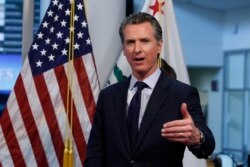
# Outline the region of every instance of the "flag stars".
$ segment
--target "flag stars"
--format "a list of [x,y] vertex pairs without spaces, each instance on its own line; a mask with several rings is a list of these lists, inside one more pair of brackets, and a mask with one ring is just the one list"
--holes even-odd
[[46,46],[48,44],[49,45],[51,40],[48,38],[45,40]]
[[48,16],[49,17],[53,17],[53,13],[55,13],[51,10],[47,12]]
[[80,45],[77,43],[75,43],[74,47],[75,51],[77,48],[78,50]]
[[91,42],[89,38],[86,40],[87,44],[87,45],[91,45]]
[[43,28],[48,28],[48,24],[50,24],[45,21],[43,24],[42,22]]
[[54,18],[55,23],[57,21],[58,21],[59,16],[57,14]]
[[82,22],[81,23],[82,27],[87,27],[87,24],[85,20]]
[[34,50],[38,50],[39,45],[37,45],[36,43],[32,45],[33,49]]
[[60,2],[58,0],[54,0],[52,1],[53,5],[54,6],[58,6],[58,2]]
[[62,3],[59,3],[58,8],[60,11],[62,9],[63,5]]
[[66,23],[67,23],[64,19],[61,23],[60,21],[62,27],[66,27]]
[[78,38],[83,38],[83,33],[80,31],[77,35]]
[[47,51],[44,49],[41,51],[39,52],[41,52],[41,56],[45,56]]
[[78,21],[79,16],[77,15],[74,16],[74,21]]
[[55,28],[53,27],[50,28],[50,33],[53,33]]
[[56,34],[57,38],[62,38],[63,33],[61,33],[60,31]]
[[66,44],[68,44],[70,41],[71,40],[67,37],[68,38],[64,39]]
[[[85,7],[83,2],[79,2],[75,3],[76,13],[72,13],[71,9],[61,0],[51,0],[51,7],[47,10],[45,18],[42,22],[40,31],[35,35],[37,41],[32,44],[31,48],[32,52],[29,52],[35,57],[32,61],[33,67],[37,68],[38,72],[46,71],[52,67],[65,62],[69,53],[71,52],[68,47],[70,43],[72,45],[70,49],[79,56],[83,55],[85,50],[85,46],[91,47],[92,43],[89,36],[87,31],[88,25],[86,18],[82,15]],[[70,16],[75,23],[72,26],[69,22]],[[68,1],[73,1],[71,0],[65,0]],[[71,37],[70,35],[75,35]],[[77,13],[78,11],[81,13]]]
[[37,35],[38,37],[38,39],[42,39],[44,34],[43,35],[40,31]]
[[70,10],[68,8],[65,12],[66,17],[67,15],[70,16]]
[[51,54],[48,56],[49,60],[50,61],[54,61],[55,56]]
[[41,62],[40,60],[36,62],[36,67],[42,67],[42,63],[44,62]]
[[83,6],[80,2],[77,6],[78,10],[82,10],[83,8]]
[[67,55],[67,50],[65,48],[61,51],[62,53],[62,55]]
[[52,46],[53,50],[58,49],[58,44],[56,43],[55,42]]

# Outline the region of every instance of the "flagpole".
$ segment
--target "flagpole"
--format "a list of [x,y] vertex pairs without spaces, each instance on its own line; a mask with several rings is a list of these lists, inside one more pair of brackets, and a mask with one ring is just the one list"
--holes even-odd
[[22,37],[22,61],[24,64],[24,61],[28,53],[28,52],[33,40],[33,33],[30,32],[33,32],[34,13],[34,0],[24,0],[23,3],[23,18]]
[[72,0],[71,9],[71,20],[70,18],[72,29],[70,31],[71,36],[70,37],[71,54],[70,59],[71,57],[70,64],[70,79],[70,86],[72,91],[71,94],[71,99],[70,106],[71,104],[70,113],[71,113],[70,120],[70,130],[69,151],[69,167],[73,167],[74,165],[73,142],[73,89],[73,75],[72,71],[74,66],[74,34],[75,36],[74,32],[75,24],[74,25],[75,8],[75,0]]
[[73,167],[74,165],[74,160],[73,141],[73,109],[74,111],[73,104],[73,77],[74,57],[74,31],[75,25],[74,25],[75,5],[75,0],[72,0],[71,3],[70,22],[70,40],[69,47],[68,58],[67,73],[69,78],[68,82],[67,95],[67,99],[66,114],[67,112],[66,123],[69,118],[69,124],[67,124],[66,131],[65,146],[64,150],[63,163],[63,167]]

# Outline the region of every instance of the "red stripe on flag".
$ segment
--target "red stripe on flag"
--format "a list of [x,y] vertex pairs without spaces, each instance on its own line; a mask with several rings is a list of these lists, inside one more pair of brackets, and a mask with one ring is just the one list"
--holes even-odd
[[38,94],[39,100],[43,103],[41,103],[47,123],[51,136],[54,147],[60,166],[63,166],[63,156],[64,144],[62,136],[60,130],[55,113],[52,103],[46,84],[45,80],[42,74],[34,78],[36,87]]
[[86,157],[86,142],[84,137],[83,130],[82,131],[78,115],[76,115],[76,110],[74,106],[74,112],[73,119],[74,123],[73,128],[73,134],[75,142],[80,158],[81,161],[83,166],[84,166],[84,161]]
[[[12,123],[9,116],[9,112],[7,108],[3,111],[0,121],[0,124],[2,128],[3,134],[5,138],[5,140],[7,144],[11,157],[15,166],[26,166],[23,155],[22,156],[21,150],[16,137]],[[17,81],[16,85],[18,85],[20,81],[20,79],[17,79]]]
[[[80,122],[76,111],[75,104],[73,107],[73,124],[74,122],[73,129],[73,135],[75,142],[80,158],[82,165],[84,166],[85,153],[86,147],[86,142],[83,134],[83,130],[81,128]],[[65,107],[66,109],[67,103],[67,90],[68,82],[66,74],[63,66],[60,66],[55,69],[55,72],[60,89],[61,95]],[[70,97],[71,95],[71,91],[69,96]],[[69,121],[70,123],[70,118]],[[80,72],[82,72],[81,70]]]
[[25,90],[25,88],[23,84],[22,78],[20,76],[18,86],[15,86],[14,89],[16,93],[16,97],[20,110],[21,115],[23,119],[24,125],[26,129],[34,154],[34,156],[39,167],[40,166],[47,167],[48,165],[47,159],[45,153],[37,127],[31,110]]
[[[89,80],[84,64],[81,58],[77,58],[79,59],[75,59],[74,63],[76,72],[77,71],[82,71],[81,73],[77,73],[77,76],[81,91],[85,104],[91,123],[93,123],[93,116],[96,109],[95,108],[95,102]],[[93,70],[95,70],[94,68]]]

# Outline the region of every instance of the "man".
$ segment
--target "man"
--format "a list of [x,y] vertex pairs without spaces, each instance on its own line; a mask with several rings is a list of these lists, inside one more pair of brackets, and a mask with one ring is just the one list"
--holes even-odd
[[169,77],[159,69],[157,61],[163,45],[161,27],[154,17],[145,13],[138,13],[130,16],[123,21],[120,28],[120,35],[123,45],[123,50],[132,70],[132,76],[125,80],[116,84],[109,86],[100,92],[92,129],[87,147],[87,154],[84,167],[182,167],[182,161],[186,144],[191,151],[199,158],[206,158],[213,152],[215,145],[214,137],[209,129],[206,125],[202,113],[198,94],[196,89]]

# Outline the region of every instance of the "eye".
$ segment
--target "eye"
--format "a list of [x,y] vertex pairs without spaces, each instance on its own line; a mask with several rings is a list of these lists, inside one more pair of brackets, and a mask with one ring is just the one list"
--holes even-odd
[[142,38],[141,43],[146,44],[150,42],[150,40],[148,39],[143,39]]
[[126,42],[126,45],[130,45],[135,43],[135,41],[133,40],[126,40],[125,44]]

